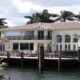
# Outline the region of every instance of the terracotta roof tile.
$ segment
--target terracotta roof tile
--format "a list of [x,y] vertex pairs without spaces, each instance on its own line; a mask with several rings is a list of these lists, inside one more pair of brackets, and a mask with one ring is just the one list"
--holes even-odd
[[13,31],[18,30],[25,30],[38,29],[49,29],[53,30],[51,29],[55,30],[66,29],[80,29],[80,23],[78,22],[57,22],[53,23],[37,23],[24,25],[20,26],[12,27],[13,28],[0,29],[0,31],[10,31],[15,30]]

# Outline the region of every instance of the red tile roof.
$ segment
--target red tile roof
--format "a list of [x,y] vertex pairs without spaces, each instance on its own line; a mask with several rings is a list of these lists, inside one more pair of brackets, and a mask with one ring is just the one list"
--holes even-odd
[[40,29],[49,29],[53,30],[51,29],[55,30],[66,29],[80,29],[80,23],[78,22],[57,22],[53,23],[39,23],[29,24],[21,26],[11,27],[13,28],[0,29],[1,32],[2,30],[5,31],[11,31],[14,30],[12,31],[19,30],[27,30]]
[[52,28],[57,29],[80,29],[80,23],[78,22],[59,22],[57,23],[51,23]]

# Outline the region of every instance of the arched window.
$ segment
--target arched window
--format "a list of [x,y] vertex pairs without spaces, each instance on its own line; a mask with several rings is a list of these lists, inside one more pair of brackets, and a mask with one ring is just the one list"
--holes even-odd
[[57,35],[56,37],[56,41],[59,43],[63,42],[62,41],[62,36],[61,35]]
[[75,38],[74,36],[73,41],[74,42],[78,42],[78,38]]
[[65,35],[65,42],[71,42],[71,36],[67,35]]

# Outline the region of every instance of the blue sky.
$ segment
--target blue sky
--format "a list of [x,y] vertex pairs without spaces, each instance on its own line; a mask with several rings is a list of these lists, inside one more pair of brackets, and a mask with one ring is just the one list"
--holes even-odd
[[9,24],[7,25],[13,26],[24,25],[28,20],[29,19],[25,19],[24,16],[27,15],[31,15],[31,14],[36,12],[40,12],[44,9],[49,9],[47,10],[51,13],[58,13],[59,14],[61,10],[68,10],[73,12],[77,14],[79,13],[80,9],[80,0],[0,0],[0,18],[4,17],[8,19],[5,21]]

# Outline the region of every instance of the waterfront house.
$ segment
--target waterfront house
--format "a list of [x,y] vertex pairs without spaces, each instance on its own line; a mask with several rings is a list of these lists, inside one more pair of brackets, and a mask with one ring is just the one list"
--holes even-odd
[[44,51],[47,53],[51,53],[57,51],[72,51],[74,50],[75,52],[78,48],[80,43],[79,39],[80,33],[80,23],[78,22],[56,22],[54,23],[40,23],[28,24],[21,26],[14,27],[10,28],[0,29],[0,51],[21,51],[34,53],[38,51],[39,46],[42,45],[44,46]]

